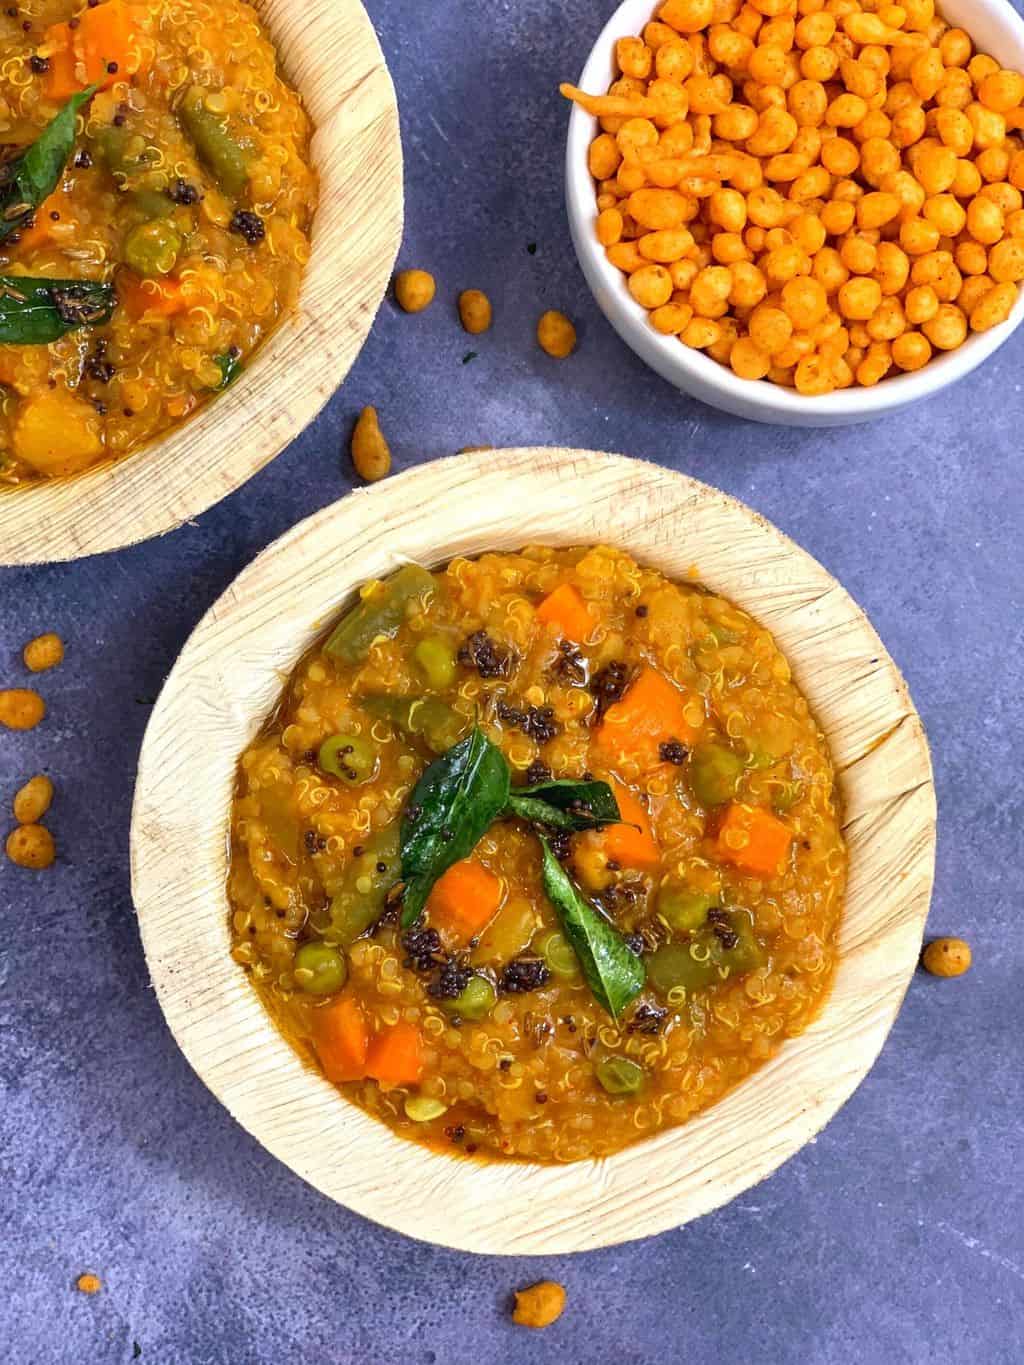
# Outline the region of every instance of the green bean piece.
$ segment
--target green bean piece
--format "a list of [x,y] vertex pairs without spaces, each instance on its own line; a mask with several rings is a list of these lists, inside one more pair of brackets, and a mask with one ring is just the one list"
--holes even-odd
[[700,930],[685,941],[664,944],[645,957],[648,979],[656,990],[665,997],[674,989],[682,987],[689,991],[697,991],[730,978],[747,974],[763,963],[763,951],[754,934],[752,919],[746,912],[732,911],[723,916],[720,927],[730,932],[734,941],[728,948],[721,937],[710,928]]
[[646,1078],[646,1074],[641,1066],[630,1059],[620,1056],[613,1055],[603,1057],[594,1064],[595,1077],[606,1092],[612,1095],[633,1094],[640,1090]]
[[423,639],[416,646],[413,652],[414,660],[421,669],[429,686],[436,691],[443,690],[451,685],[456,675],[456,654],[450,643],[439,637],[434,636]]
[[708,630],[717,645],[733,645],[738,643],[742,638],[741,634],[729,628],[718,622],[708,622]]
[[200,159],[226,194],[236,197],[244,190],[248,181],[248,155],[239,142],[228,132],[225,119],[207,108],[203,88],[193,85],[187,92],[179,110],[179,116],[187,133],[195,145]]
[[333,895],[330,910],[333,934],[346,949],[378,920],[384,911],[387,894],[400,878],[399,834],[400,826],[397,821],[367,839],[361,854],[353,857]]
[[369,714],[387,721],[396,727],[410,739],[421,740],[428,750],[437,755],[444,754],[462,739],[471,728],[472,722],[437,698],[403,698],[382,694],[372,694],[361,698],[361,704]]
[[294,974],[297,985],[307,994],[318,995],[334,994],[341,990],[347,979],[347,967],[344,956],[338,948],[321,942],[307,942],[296,951],[294,962]]
[[318,755],[318,763],[321,769],[351,786],[361,785],[372,780],[378,771],[379,761],[375,748],[367,739],[345,734],[334,734],[321,744]]
[[575,978],[581,975],[580,963],[567,938],[557,930],[549,930],[542,934],[535,943],[535,950],[542,958],[553,975],[565,979]]
[[473,975],[459,995],[450,999],[444,999],[439,1002],[446,1010],[465,1019],[473,1021],[485,1017],[493,1008],[496,1002],[496,992],[491,982],[483,975]]
[[154,219],[136,226],[130,231],[125,239],[123,251],[125,262],[141,276],[151,277],[169,274],[173,269],[182,246],[182,236],[172,224],[164,220]]
[[691,891],[670,882],[660,889],[657,902],[657,912],[676,933],[686,933],[700,928],[706,921],[708,912],[717,902],[717,898],[710,894]]
[[344,663],[353,664],[364,661],[375,639],[393,638],[406,618],[408,606],[414,600],[436,590],[437,585],[432,574],[416,565],[406,565],[385,582],[377,584],[341,621],[327,640],[324,652]]
[[[645,958],[648,979],[656,991],[665,997],[673,990],[683,986],[687,991],[696,991],[723,979],[717,968],[717,959],[705,937],[701,936],[688,941],[663,944]],[[690,949],[697,951],[701,956],[695,959]]]
[[704,806],[716,806],[731,800],[735,794],[744,770],[744,765],[741,758],[723,745],[710,742],[694,748],[689,767],[690,783],[697,798]]

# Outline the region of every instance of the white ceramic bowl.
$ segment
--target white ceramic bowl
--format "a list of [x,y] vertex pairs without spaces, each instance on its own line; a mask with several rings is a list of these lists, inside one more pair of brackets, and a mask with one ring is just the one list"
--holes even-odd
[[[723,1203],[767,1175],[822,1128],[869,1070],[894,1020],[918,960],[934,869],[935,801],[927,743],[904,682],[861,610],[819,564],[756,514],[718,491],[653,465],[615,455],[564,449],[524,449],[465,454],[422,466],[355,493],[300,524],[261,554],[211,607],[179,656],[154,710],[141,752],[132,823],[132,884],[147,961],[168,1024],[195,1070],[241,1124],[282,1161],[329,1196],[370,1218],[418,1238],[489,1254],[551,1254],[594,1248],[673,1228]],[[839,935],[840,961],[829,1000],[809,1028],[714,1106],[681,1127],[667,1129],[608,1158],[560,1165],[468,1160],[406,1142],[351,1103],[303,1060],[276,1028],[231,952],[227,881],[228,828],[239,755],[265,721],[294,666],[364,581],[411,561],[435,567],[453,557],[540,543],[566,545],[612,542],[677,581],[695,572],[771,629],[828,739],[841,791],[851,869]]]
[[[873,388],[851,388],[820,397],[805,397],[773,383],[745,381],[707,356],[653,330],[645,310],[629,294],[623,274],[608,262],[593,229],[596,216],[594,184],[587,168],[587,148],[598,130],[597,121],[575,105],[570,115],[566,167],[566,195],[571,231],[580,265],[597,302],[611,324],[631,349],[666,380],[695,398],[739,417],[792,426],[839,426],[869,420],[900,409],[934,393],[970,373],[994,352],[1024,319],[1024,290],[1007,322],[984,333],[972,335],[962,347],[933,359],[920,371],[886,379]],[[968,31],[980,51],[991,53],[1005,66],[1024,70],[1024,22],[1006,0],[941,0],[940,9],[945,20]],[[657,0],[623,0],[598,37],[577,84],[589,93],[604,93],[617,74],[614,58],[615,43],[620,37],[639,34],[654,15]]]

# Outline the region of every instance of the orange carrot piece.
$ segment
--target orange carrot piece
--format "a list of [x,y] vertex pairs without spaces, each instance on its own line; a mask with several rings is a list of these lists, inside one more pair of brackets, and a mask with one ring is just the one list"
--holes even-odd
[[497,912],[501,899],[501,881],[478,862],[467,859],[454,864],[435,884],[426,903],[426,912],[431,926],[463,942],[481,933]]
[[72,41],[72,32],[67,23],[53,25],[46,29],[44,35],[44,43],[53,49],[50,56],[44,84],[44,93],[50,101],[63,101],[84,88],[84,83],[76,77],[76,57]]
[[644,870],[656,867],[660,862],[660,850],[654,838],[647,812],[637,797],[627,788],[613,778],[610,781],[622,818],[629,823],[608,826],[603,832],[603,845],[606,857],[624,867]]
[[413,1025],[403,1021],[382,1029],[369,1044],[366,1061],[366,1074],[382,1083],[395,1086],[417,1084],[422,1074],[424,1065],[422,1039],[419,1030]]
[[564,583],[552,591],[537,608],[537,619],[543,624],[554,624],[564,639],[577,643],[585,641],[593,628],[594,620],[580,592],[571,583]]
[[21,229],[18,234],[18,246],[22,249],[30,249],[44,245],[51,240],[54,221],[50,215],[52,211],[61,214],[67,210],[67,198],[59,188],[41,203],[34,213],[34,220],[31,227]]
[[171,276],[159,280],[151,279],[143,280],[128,271],[123,271],[118,274],[117,285],[120,299],[132,317],[169,317],[186,310],[189,305],[179,281]]
[[793,841],[792,832],[784,823],[763,809],[732,802],[728,808],[719,828],[717,850],[720,858],[744,870],[763,876],[777,875]]
[[85,10],[81,13],[79,26],[75,32],[75,50],[84,67],[87,83],[95,83],[102,89],[107,89],[117,81],[138,73],[144,68],[143,55],[138,39],[139,29],[132,8],[116,0],[107,0],[107,2]]
[[643,763],[653,764],[660,760],[659,747],[664,741],[677,740],[689,744],[697,733],[687,720],[684,711],[686,698],[681,691],[651,667],[645,666],[620,702],[610,706],[597,733],[597,743],[609,754],[623,754]]
[[350,997],[343,997],[316,1011],[313,1016],[313,1038],[318,1057],[327,1078],[335,1082],[362,1079],[367,1073],[368,1031],[362,1008],[356,1000]]

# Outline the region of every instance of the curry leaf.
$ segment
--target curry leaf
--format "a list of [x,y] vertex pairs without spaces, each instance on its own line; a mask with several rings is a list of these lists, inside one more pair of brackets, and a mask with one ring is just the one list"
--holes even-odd
[[110,319],[116,303],[116,293],[111,285],[92,281],[12,276],[0,276],[0,344],[47,344],[77,328],[102,324]]
[[599,781],[578,781],[570,779],[558,779],[514,789],[509,798],[509,812],[532,823],[570,832],[598,828],[608,824],[623,823],[615,796],[607,783]]
[[30,220],[34,212],[54,190],[60,181],[67,161],[74,146],[77,114],[80,107],[90,99],[98,87],[93,85],[72,96],[31,145],[22,153],[0,168],[0,242],[24,227]]
[[221,379],[215,387],[216,392],[222,391],[231,385],[242,371],[243,367],[240,350],[236,347],[231,347],[226,351],[217,355],[213,359],[221,374]]
[[419,919],[432,887],[451,866],[469,854],[497,816],[505,810],[509,798],[510,769],[502,753],[478,727],[427,768],[414,789],[401,824],[401,872],[405,884],[401,925],[407,929]]
[[540,836],[543,851],[542,878],[545,892],[555,909],[565,933],[578,959],[587,982],[596,999],[616,1019],[641,990],[646,979],[642,960],[627,947],[622,935],[583,898],[553,853],[546,839]]

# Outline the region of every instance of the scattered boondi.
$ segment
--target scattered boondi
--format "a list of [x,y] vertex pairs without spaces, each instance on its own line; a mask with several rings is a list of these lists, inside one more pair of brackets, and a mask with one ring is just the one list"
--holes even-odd
[[30,730],[39,724],[46,714],[45,702],[38,693],[30,689],[8,689],[0,691],[0,726],[15,730]]
[[60,636],[54,633],[47,633],[33,639],[26,644],[23,651],[23,660],[27,668],[33,672],[42,672],[53,668],[61,664],[64,658],[64,645]]
[[10,861],[23,868],[41,870],[51,866],[55,859],[55,846],[51,833],[41,824],[21,824],[9,834],[6,843],[6,853]]
[[355,425],[351,440],[351,453],[353,464],[358,474],[368,482],[378,481],[389,473],[391,465],[391,455],[389,446],[381,430],[376,407],[370,406],[363,409]]
[[394,280],[395,297],[401,308],[408,313],[418,313],[426,309],[433,300],[436,292],[436,281],[430,272],[418,269],[410,269],[399,273]]
[[513,1321],[518,1325],[536,1329],[546,1328],[554,1323],[563,1313],[566,1300],[566,1290],[560,1283],[551,1281],[542,1281],[515,1293],[515,1305],[512,1315]]
[[945,937],[934,940],[926,946],[922,959],[925,969],[934,975],[946,978],[957,977],[967,972],[972,964],[972,953],[968,942],[958,938]]
[[577,340],[576,330],[570,319],[564,314],[556,310],[549,310],[542,315],[537,324],[537,339],[541,349],[554,358],[566,358],[574,351]]
[[16,793],[13,803],[13,812],[16,820],[22,825],[35,825],[49,809],[54,793],[53,784],[49,777],[40,774],[29,779]]

